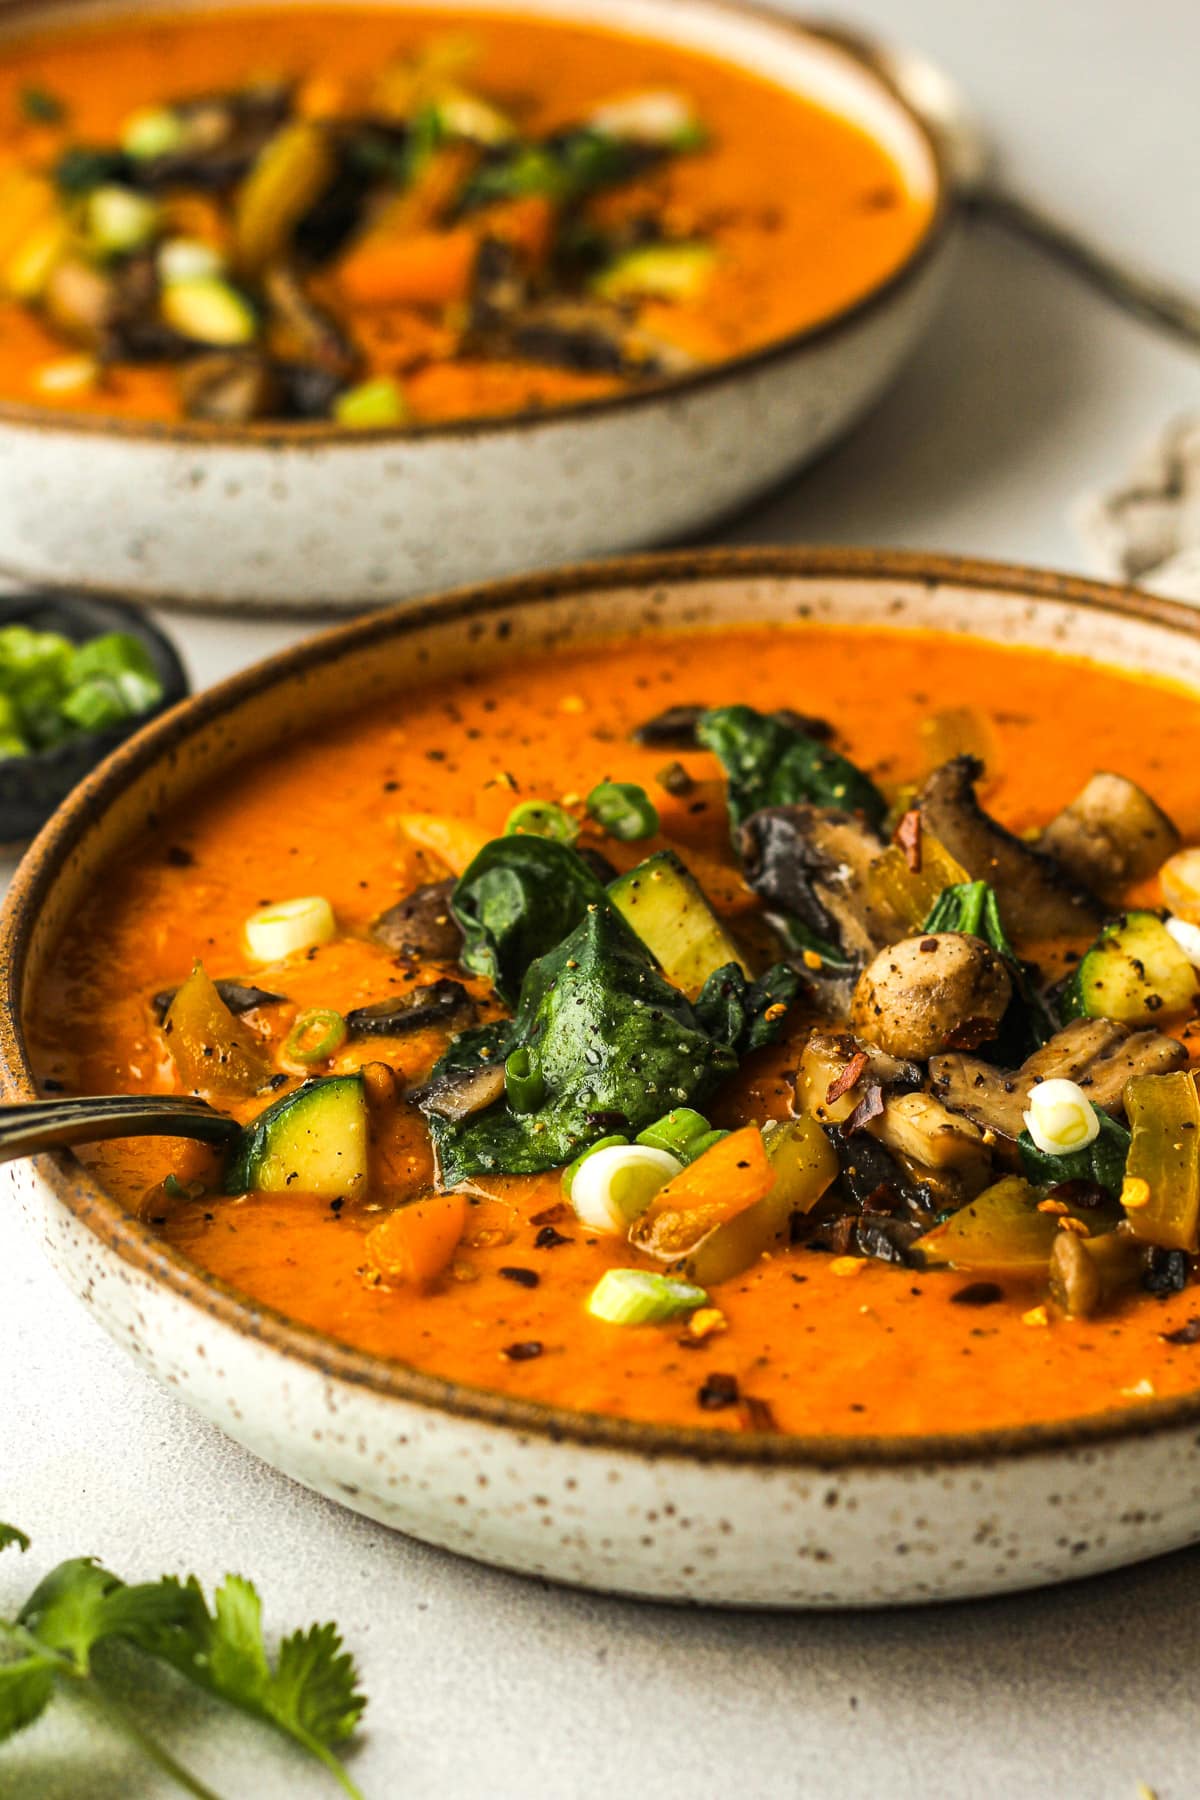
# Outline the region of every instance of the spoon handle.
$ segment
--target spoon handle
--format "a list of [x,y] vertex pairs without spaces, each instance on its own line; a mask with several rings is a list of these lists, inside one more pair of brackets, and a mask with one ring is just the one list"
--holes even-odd
[[0,1106],[0,1163],[49,1149],[134,1135],[157,1135],[194,1138],[215,1143],[226,1142],[240,1131],[237,1122],[198,1099],[172,1096],[120,1095],[76,1097]]
[[1023,199],[1000,188],[988,185],[978,189],[972,197],[976,209],[1011,231],[1036,243],[1129,313],[1162,328],[1190,347],[1200,347],[1200,298],[1103,249],[1084,236]]

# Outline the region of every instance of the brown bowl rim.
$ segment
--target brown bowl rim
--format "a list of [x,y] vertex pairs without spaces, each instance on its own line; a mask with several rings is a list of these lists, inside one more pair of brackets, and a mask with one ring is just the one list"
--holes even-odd
[[[38,1099],[21,1032],[19,1000],[29,934],[67,858],[102,811],[134,780],[170,757],[195,730],[234,716],[264,692],[385,639],[419,633],[427,624],[479,620],[596,588],[683,587],[713,578],[850,578],[991,589],[1032,601],[1062,601],[1200,637],[1200,614],[1184,605],[1138,591],[1016,564],[911,552],[815,547],[764,547],[664,553],[593,562],[462,588],[331,628],[258,663],[176,706],[118,749],[85,780],[43,830],[20,865],[0,915],[0,1083],[9,1101]],[[531,1401],[439,1377],[343,1343],[248,1297],[204,1271],[105,1195],[67,1151],[40,1157],[39,1169],[60,1204],[127,1264],[238,1333],[325,1376],[401,1401],[535,1438],[651,1458],[674,1457],[716,1465],[795,1469],[990,1464],[1006,1458],[1074,1452],[1200,1425],[1200,1386],[1194,1393],[1057,1422],[965,1432],[859,1436],[743,1433],[614,1418]]]
[[[942,142],[885,71],[851,36],[783,12],[762,0],[706,0],[706,5],[718,11],[747,17],[786,36],[813,39],[855,64],[905,115],[928,146],[934,171],[934,199],[924,231],[898,265],[858,297],[828,317],[734,357],[620,392],[542,409],[364,431],[326,422],[269,422],[232,427],[196,420],[144,420],[54,411],[31,402],[0,401],[0,426],[58,435],[102,436],[129,443],[268,450],[333,446],[392,449],[409,443],[442,442],[518,433],[639,410],[738,381],[776,363],[817,348],[858,326],[918,279],[943,246],[958,210],[955,185]],[[60,7],[68,11],[74,0],[0,0],[0,19],[26,12],[51,15]],[[679,13],[687,10],[691,0],[667,0]],[[170,12],[170,6],[152,2],[150,11]],[[504,0],[496,0],[494,11],[503,11]]]

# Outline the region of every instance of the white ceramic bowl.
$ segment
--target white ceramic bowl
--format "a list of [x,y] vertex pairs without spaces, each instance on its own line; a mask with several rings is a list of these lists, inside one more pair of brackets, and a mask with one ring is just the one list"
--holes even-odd
[[[1200,1539],[1200,1393],[1058,1425],[948,1437],[839,1439],[738,1435],[597,1418],[460,1386],[345,1347],[246,1299],[200,1270],[113,1203],[66,1153],[8,1167],[18,1201],[66,1281],[132,1355],[233,1437],[296,1479],[365,1514],[442,1546],[520,1570],[613,1591],[675,1599],[766,1606],[876,1605],[1001,1591],[1105,1569]],[[1200,691],[1200,622],[1191,610],[1106,587],[1005,567],[871,553],[769,550],[645,559],[490,586],[363,621],[312,641],[195,699],[143,732],[88,780],[46,830],[20,869],[0,927],[0,1074],[10,1099],[35,1097],[19,1027],[24,997],[53,951],[64,920],[146,820],[285,736],[451,671],[486,670],[550,644],[671,624],[818,618],[971,631],[995,641],[1041,644],[1167,675]]]
[[[706,530],[821,451],[875,399],[932,313],[950,245],[951,198],[930,139],[904,103],[852,52],[783,18],[708,0],[605,0],[603,24],[700,50],[770,78],[855,120],[889,148],[913,190],[931,201],[931,225],[902,267],[863,299],[828,322],[730,362],[607,400],[503,420],[365,434],[320,424],[223,429],[198,423],[161,425],[81,420],[30,407],[0,406],[0,570],[39,583],[70,584],[174,603],[241,604],[314,613],[384,604],[402,596],[571,559],[644,547]],[[7,0],[0,13],[8,34],[50,18],[120,14],[130,0],[89,0],[65,10],[38,0]],[[521,0],[524,12],[596,22],[591,0]],[[455,0],[455,11],[506,11],[506,0]],[[190,0],[194,10],[221,0]]]

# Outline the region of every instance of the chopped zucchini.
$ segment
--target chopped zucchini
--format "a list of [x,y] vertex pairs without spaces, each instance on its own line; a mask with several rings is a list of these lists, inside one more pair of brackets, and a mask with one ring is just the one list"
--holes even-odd
[[656,958],[668,980],[690,996],[696,994],[713,971],[735,962],[748,977],[750,972],[736,944],[712,910],[696,880],[672,851],[658,852],[612,883],[608,891],[613,905]]
[[1146,1024],[1190,1011],[1198,991],[1198,974],[1159,916],[1151,911],[1130,911],[1107,925],[1083,958],[1063,992],[1061,1014],[1064,1021],[1079,1017],[1105,1018],[1133,1024]]
[[294,1191],[323,1198],[358,1198],[365,1192],[368,1178],[368,1139],[366,1098],[362,1076],[355,1074],[312,1080],[275,1102],[247,1127],[233,1146],[226,1169],[226,1188],[229,1193]]
[[710,280],[716,260],[714,251],[708,243],[691,241],[653,244],[633,249],[618,257],[594,278],[592,288],[601,298],[611,301],[654,299],[669,301],[689,301],[699,298]]

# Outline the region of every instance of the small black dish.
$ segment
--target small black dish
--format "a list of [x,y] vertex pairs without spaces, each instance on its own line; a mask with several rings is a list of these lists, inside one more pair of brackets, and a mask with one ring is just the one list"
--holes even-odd
[[164,688],[162,702],[138,716],[101,731],[81,734],[52,748],[23,757],[0,760],[0,845],[13,848],[31,839],[73,788],[107,755],[150,720],[186,697],[190,690],[188,675],[171,640],[142,611],[118,601],[94,598],[74,592],[25,591],[0,597],[0,628],[20,623],[38,631],[55,632],[79,644],[111,632],[125,632],[139,639],[147,649]]

